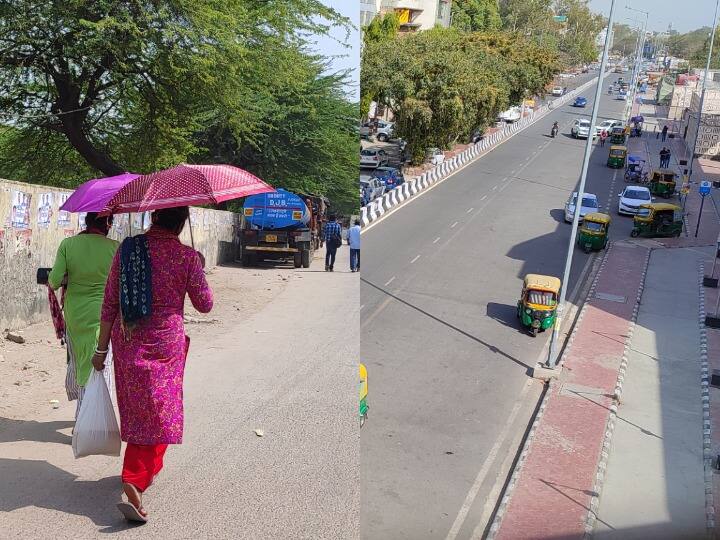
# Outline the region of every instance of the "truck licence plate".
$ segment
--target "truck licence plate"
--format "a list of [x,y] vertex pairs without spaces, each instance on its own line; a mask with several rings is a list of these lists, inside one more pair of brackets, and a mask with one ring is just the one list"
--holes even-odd
[[275,243],[273,242],[277,242],[277,236],[275,235],[269,235],[269,234],[265,236],[265,241],[271,243],[269,242]]

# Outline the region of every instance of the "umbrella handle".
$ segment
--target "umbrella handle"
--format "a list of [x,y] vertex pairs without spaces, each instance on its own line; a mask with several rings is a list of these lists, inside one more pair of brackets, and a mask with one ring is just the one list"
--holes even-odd
[[192,229],[192,225],[191,221],[190,216],[187,217],[188,221],[189,229],[191,240],[191,245],[193,249],[195,248],[194,243],[194,241]]

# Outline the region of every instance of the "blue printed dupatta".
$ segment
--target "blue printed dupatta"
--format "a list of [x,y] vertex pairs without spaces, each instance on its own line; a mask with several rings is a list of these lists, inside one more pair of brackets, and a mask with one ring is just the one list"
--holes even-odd
[[131,329],[141,319],[150,315],[152,311],[152,274],[149,253],[149,247],[146,235],[142,234],[134,237],[128,237],[122,243],[120,249],[120,305],[124,326]]

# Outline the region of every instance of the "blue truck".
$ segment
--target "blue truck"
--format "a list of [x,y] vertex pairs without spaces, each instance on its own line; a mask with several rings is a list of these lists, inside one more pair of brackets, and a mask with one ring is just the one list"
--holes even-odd
[[241,257],[243,266],[255,266],[259,261],[268,260],[292,259],[295,268],[310,268],[314,250],[318,248],[320,243],[320,228],[327,206],[323,197],[301,196],[283,189],[277,189],[276,192],[250,196],[245,200],[243,208],[244,222],[240,237]]

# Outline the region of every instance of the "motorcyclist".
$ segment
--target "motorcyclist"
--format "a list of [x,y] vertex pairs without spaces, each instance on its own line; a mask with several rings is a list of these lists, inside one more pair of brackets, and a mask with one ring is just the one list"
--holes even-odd
[[551,129],[551,136],[554,137],[555,137],[559,130],[559,126],[557,121],[555,121]]

